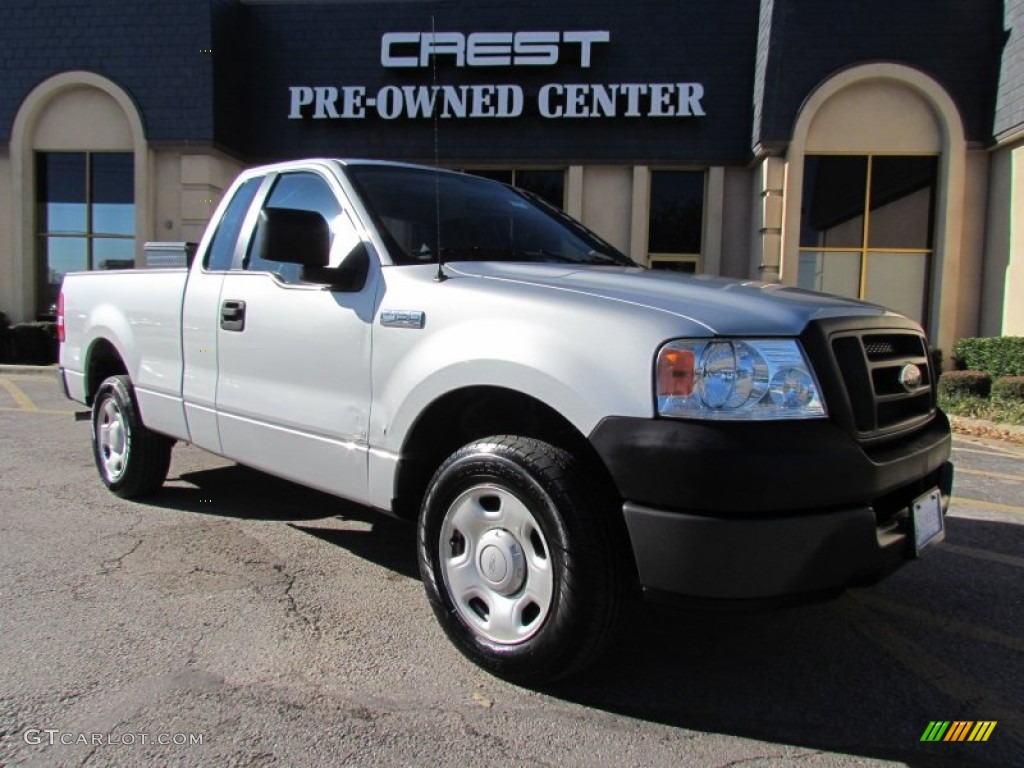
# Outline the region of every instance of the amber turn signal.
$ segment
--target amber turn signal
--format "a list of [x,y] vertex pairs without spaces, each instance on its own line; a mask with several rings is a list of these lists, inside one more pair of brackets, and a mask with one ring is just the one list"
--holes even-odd
[[665,348],[659,356],[657,367],[658,397],[669,397],[688,396],[693,393],[695,377],[695,356],[692,350]]

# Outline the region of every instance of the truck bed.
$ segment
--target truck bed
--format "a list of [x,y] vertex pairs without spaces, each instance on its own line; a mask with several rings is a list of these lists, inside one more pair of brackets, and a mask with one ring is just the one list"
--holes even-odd
[[79,402],[87,403],[87,371],[84,366],[90,346],[100,339],[101,343],[117,345],[116,350],[128,368],[143,419],[150,428],[177,438],[187,438],[182,402],[182,372],[181,323],[183,297],[188,273],[185,268],[70,273],[64,277],[63,291],[66,337],[61,347],[60,364],[65,369],[69,397]]

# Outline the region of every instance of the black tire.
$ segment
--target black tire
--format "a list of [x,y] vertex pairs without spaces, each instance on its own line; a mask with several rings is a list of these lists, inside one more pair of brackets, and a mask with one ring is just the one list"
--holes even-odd
[[109,490],[123,498],[136,498],[154,493],[161,487],[168,473],[174,440],[148,430],[141,421],[128,376],[119,375],[106,378],[98,388],[92,408],[92,443],[94,459],[101,478]]
[[534,439],[500,435],[469,444],[450,456],[435,473],[423,503],[418,526],[418,553],[421,574],[432,609],[449,638],[464,655],[489,672],[513,682],[530,685],[545,683],[573,674],[596,660],[614,642],[636,583],[623,526],[616,525],[617,501],[595,471],[588,474],[580,461],[562,449]]

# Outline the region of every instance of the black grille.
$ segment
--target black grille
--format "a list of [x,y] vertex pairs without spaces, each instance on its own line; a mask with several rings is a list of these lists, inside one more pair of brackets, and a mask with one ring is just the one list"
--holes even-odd
[[880,356],[891,354],[895,352],[896,346],[892,341],[880,340],[869,341],[865,341],[864,346],[864,350],[869,359]]
[[[860,438],[866,439],[899,432],[917,425],[928,419],[934,410],[934,378],[925,338],[918,333],[907,331],[861,331],[844,333],[832,336],[832,350],[849,397],[854,423]],[[920,381],[914,382],[919,371]]]

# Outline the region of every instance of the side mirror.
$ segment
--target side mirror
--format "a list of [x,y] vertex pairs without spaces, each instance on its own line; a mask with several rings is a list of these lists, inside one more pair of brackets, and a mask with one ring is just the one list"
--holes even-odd
[[307,265],[303,267],[302,276],[303,281],[323,284],[329,286],[331,290],[343,292],[358,292],[364,287],[369,272],[370,262],[370,255],[365,243],[359,242],[342,260],[338,267],[311,266]]
[[255,245],[258,256],[263,260],[298,264],[307,267],[324,267],[329,263],[330,240],[329,226],[323,216],[312,211],[267,207],[260,211],[260,219],[257,230],[259,237]]

